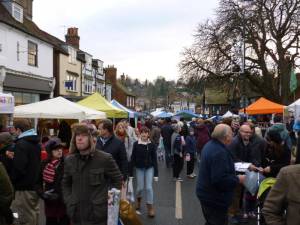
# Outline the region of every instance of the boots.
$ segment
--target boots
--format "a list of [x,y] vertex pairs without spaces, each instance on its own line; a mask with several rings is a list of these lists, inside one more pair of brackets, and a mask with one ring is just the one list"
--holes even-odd
[[154,211],[153,204],[147,204],[148,216],[149,217],[153,218],[155,215]]
[[142,198],[141,197],[137,197],[136,206],[136,210],[140,210],[141,206],[141,202]]

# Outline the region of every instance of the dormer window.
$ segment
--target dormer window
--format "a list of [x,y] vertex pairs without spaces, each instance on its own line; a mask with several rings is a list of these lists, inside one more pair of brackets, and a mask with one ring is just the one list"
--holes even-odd
[[12,15],[15,19],[21,23],[23,23],[23,8],[17,4],[15,3],[13,4],[12,5]]

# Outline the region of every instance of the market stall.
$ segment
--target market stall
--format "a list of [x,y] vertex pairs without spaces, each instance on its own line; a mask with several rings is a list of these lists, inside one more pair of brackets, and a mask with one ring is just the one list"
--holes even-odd
[[8,94],[0,93],[0,123],[3,127],[7,127],[12,125],[12,117],[14,110],[14,96],[13,96],[10,94]]
[[186,119],[191,120],[193,118],[197,118],[200,116],[196,114],[189,110],[182,110],[178,112],[173,116],[175,116]]
[[227,111],[222,117],[222,118],[226,118],[239,117],[239,115],[237,115],[229,111]]
[[[284,107],[286,106],[276,103],[275,103],[265,98],[261,97],[255,102],[248,106],[245,110],[247,115],[264,114],[283,113]],[[240,113],[244,113],[244,109],[242,109],[241,108]]]
[[137,118],[138,116],[138,112],[136,112],[132,110],[131,110],[124,106],[120,103],[114,99],[111,102],[111,104],[120,109],[127,112],[130,119],[131,118]]
[[44,119],[75,119],[79,120],[94,119],[102,119],[106,118],[106,113],[98,111],[79,105],[68,100],[62,97],[58,97],[56,98],[50,99],[34,103],[24,105],[16,106],[14,112],[14,117],[19,118],[28,118],[37,119],[41,118]]
[[128,118],[128,113],[125,111],[118,108],[113,105],[98,93],[97,92],[93,94],[78,102],[77,101],[78,104],[89,108],[95,110],[105,112],[107,117],[110,118]]

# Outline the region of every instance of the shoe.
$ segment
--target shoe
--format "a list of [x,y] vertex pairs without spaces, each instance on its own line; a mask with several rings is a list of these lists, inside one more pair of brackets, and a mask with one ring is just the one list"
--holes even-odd
[[136,207],[136,210],[140,210],[141,206],[141,202],[142,198],[141,197],[137,197],[136,205],[135,209]]
[[176,181],[181,182],[183,181],[183,179],[179,177],[176,179]]
[[240,219],[236,216],[230,216],[229,219],[229,224],[236,225],[234,224],[239,224],[240,223]]
[[194,177],[198,176],[194,173],[192,173],[192,176]]
[[155,217],[154,208],[153,209],[153,204],[147,204],[147,207],[148,217],[152,218]]
[[191,174],[189,175],[186,176],[191,179],[196,178]]

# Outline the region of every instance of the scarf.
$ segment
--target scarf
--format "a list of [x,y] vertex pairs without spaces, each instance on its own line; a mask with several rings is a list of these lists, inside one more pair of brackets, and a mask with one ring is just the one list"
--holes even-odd
[[54,160],[50,162],[46,165],[44,170],[43,171],[43,178],[44,182],[48,183],[52,183],[54,182],[55,172],[56,168],[57,168],[60,161],[61,160]]

